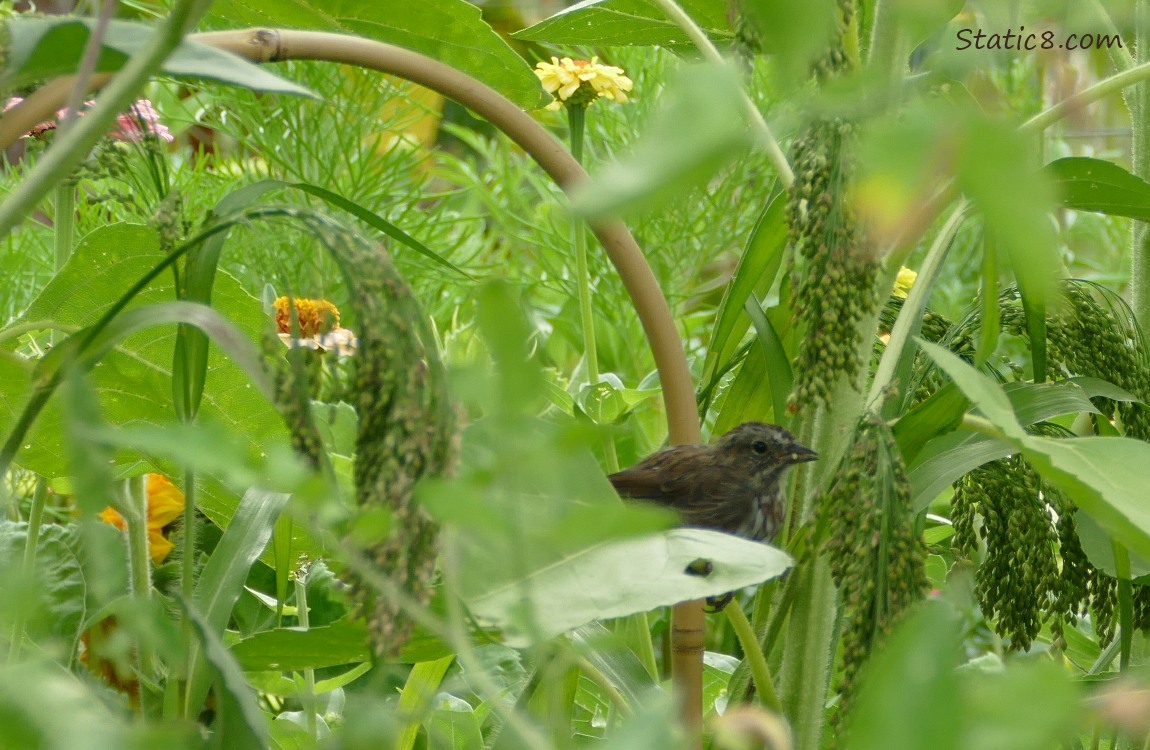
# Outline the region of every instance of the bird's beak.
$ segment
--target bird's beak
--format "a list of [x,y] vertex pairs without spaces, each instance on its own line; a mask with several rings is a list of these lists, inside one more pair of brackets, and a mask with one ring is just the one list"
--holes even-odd
[[801,463],[810,462],[818,459],[818,454],[814,451],[802,445],[794,444],[791,450],[787,457],[790,463]]

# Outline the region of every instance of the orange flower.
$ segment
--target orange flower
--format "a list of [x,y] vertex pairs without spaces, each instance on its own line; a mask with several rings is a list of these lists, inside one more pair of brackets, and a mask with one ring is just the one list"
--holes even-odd
[[[181,516],[185,508],[185,496],[166,476],[152,473],[146,476],[147,508],[147,522],[149,554],[154,564],[161,564],[175,547],[163,534],[163,529]],[[106,507],[98,516],[101,520],[122,530],[126,530],[126,523],[123,517],[111,507]]]
[[[301,338],[311,338],[340,327],[340,313],[337,307],[329,301],[301,298],[296,298],[293,300],[299,324]],[[288,334],[292,333],[291,317],[289,313],[289,297],[281,296],[274,301],[277,330],[279,334]]]

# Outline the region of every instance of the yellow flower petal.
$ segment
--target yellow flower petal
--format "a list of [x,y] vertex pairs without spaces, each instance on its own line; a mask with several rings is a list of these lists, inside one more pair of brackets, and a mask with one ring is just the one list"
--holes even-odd
[[153,473],[147,475],[146,483],[147,487],[147,513],[149,530],[159,530],[173,522],[183,514],[185,507],[185,495],[171,481],[168,477]]

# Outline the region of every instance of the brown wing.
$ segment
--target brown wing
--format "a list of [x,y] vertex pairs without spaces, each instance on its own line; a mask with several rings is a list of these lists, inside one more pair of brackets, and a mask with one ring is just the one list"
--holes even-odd
[[747,499],[736,497],[723,473],[702,459],[708,455],[706,449],[700,446],[677,446],[652,455],[635,466],[607,477],[622,497],[653,502],[677,510],[686,526],[716,529],[733,532],[742,524],[747,512]]

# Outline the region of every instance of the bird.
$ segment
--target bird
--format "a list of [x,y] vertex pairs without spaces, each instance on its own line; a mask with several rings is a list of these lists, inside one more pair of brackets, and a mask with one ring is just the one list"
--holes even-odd
[[710,445],[679,445],[660,450],[632,467],[610,475],[608,479],[621,497],[654,503],[677,511],[684,526],[717,530],[760,542],[772,542],[781,527],[784,515],[785,473],[792,465],[817,460],[817,453],[803,445],[787,430],[777,425],[758,422],[745,422],[732,429]]
[[[658,504],[677,511],[684,526],[716,530],[765,543],[773,541],[782,526],[785,513],[785,473],[793,465],[817,460],[817,453],[799,442],[789,431],[777,425],[758,422],[745,422],[729,431],[711,445],[679,445],[660,450],[632,467],[610,475],[608,479],[621,497]],[[706,599],[710,612],[719,612],[730,602],[734,593]],[[689,568],[688,573],[701,575]]]

